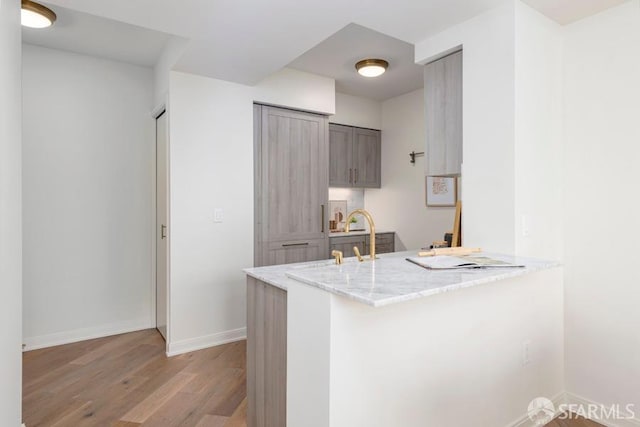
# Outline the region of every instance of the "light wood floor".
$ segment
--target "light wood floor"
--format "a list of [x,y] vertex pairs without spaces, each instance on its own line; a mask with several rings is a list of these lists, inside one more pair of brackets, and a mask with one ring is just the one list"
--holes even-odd
[[155,329],[27,352],[23,356],[23,420],[28,427],[45,426],[67,427],[100,426],[132,427],[137,426],[161,426],[234,427],[245,426],[246,402],[245,341],[238,342],[169,358],[164,355],[164,342]]
[[559,419],[554,420],[544,427],[605,427],[600,424],[590,420],[572,415],[572,419],[563,420]]
[[[160,427],[246,427],[246,374],[245,370],[246,342],[242,341],[169,358],[164,353],[165,343],[155,329],[27,352],[23,356],[23,420],[28,427],[44,426],[67,427],[100,426],[127,427],[145,426]],[[562,420],[556,419],[546,427],[603,427],[586,419]]]

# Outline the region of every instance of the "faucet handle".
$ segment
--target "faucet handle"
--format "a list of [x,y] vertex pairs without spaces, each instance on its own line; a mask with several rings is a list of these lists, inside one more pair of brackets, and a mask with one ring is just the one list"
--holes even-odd
[[356,246],[354,246],[353,249],[354,253],[356,256],[359,262],[363,262],[363,258],[360,253],[359,248]]
[[343,263],[343,252],[338,250],[333,250],[331,253],[331,255],[335,257],[336,264],[339,265]]

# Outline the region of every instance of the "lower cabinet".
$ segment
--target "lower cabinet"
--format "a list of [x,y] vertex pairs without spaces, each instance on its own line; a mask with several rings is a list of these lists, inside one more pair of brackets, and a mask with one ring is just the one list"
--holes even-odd
[[266,257],[262,265],[276,265],[317,260],[327,259],[327,238],[315,239],[301,241],[271,242],[267,244],[267,249],[264,256]]
[[281,289],[247,276],[247,427],[286,427],[286,388],[287,354],[287,292]]
[[[356,255],[353,250],[353,246],[357,246],[359,249],[362,256],[367,256],[370,252],[370,237],[367,233],[366,235],[346,236],[329,237],[329,254],[334,250],[338,250],[342,251],[344,257],[351,257]],[[395,233],[391,232],[392,233],[382,233],[376,234],[376,253],[379,254],[395,252]]]
[[[382,233],[376,234],[376,254],[390,253],[395,252],[395,233],[391,232],[392,233]],[[370,250],[369,245],[370,240],[369,236],[367,236],[365,248],[366,253],[369,253]]]
[[365,254],[366,239],[364,235],[358,235],[356,236],[350,236],[330,237],[330,246],[329,255],[334,250],[342,251],[344,257],[351,257],[355,256],[353,249],[354,245],[359,248],[361,255]]

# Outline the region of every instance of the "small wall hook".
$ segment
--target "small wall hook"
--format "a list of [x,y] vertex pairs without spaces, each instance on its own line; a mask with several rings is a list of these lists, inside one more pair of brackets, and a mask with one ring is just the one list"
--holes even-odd
[[411,151],[413,152],[409,153],[410,159],[410,163],[415,165],[415,158],[420,156],[424,156],[425,153],[423,152],[419,152]]

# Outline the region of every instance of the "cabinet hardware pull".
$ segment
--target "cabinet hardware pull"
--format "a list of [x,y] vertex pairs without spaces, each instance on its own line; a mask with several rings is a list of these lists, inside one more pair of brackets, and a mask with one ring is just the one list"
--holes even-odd
[[302,246],[307,246],[310,244],[307,242],[303,243],[298,243],[282,244],[282,247]]
[[166,232],[167,226],[163,224],[161,226],[161,239],[165,239],[166,237]]
[[352,171],[353,171],[350,167],[349,172],[349,183],[352,183],[353,182],[352,175],[353,177]]
[[321,232],[324,233],[325,231],[325,206],[323,203],[321,206]]

